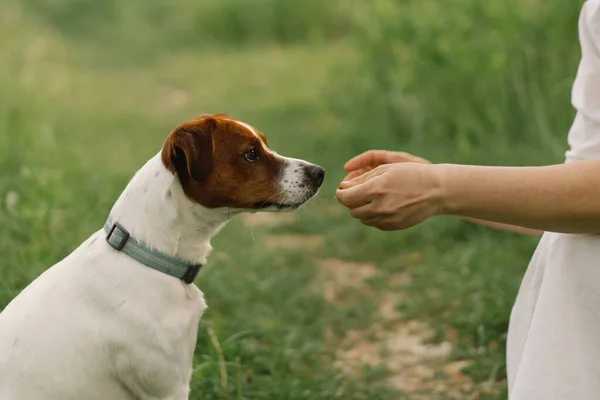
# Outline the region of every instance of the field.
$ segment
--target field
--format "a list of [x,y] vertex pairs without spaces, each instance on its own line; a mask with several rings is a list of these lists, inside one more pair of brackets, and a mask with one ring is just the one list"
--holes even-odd
[[277,152],[319,163],[327,169],[325,186],[317,198],[294,215],[262,215],[234,220],[213,242],[214,253],[196,282],[204,292],[210,308],[201,321],[192,382],[192,399],[353,399],[506,399],[504,353],[509,311],[537,239],[492,230],[450,218],[435,218],[411,230],[391,233],[368,229],[350,218],[334,197],[346,159],[372,147],[409,151],[436,162],[505,165],[537,165],[562,162],[573,112],[569,97],[578,62],[577,17],[581,3],[561,0],[485,2],[474,0],[422,0],[324,1],[246,0],[168,1],[4,0],[0,5],[0,184],[0,310],[28,283],[102,226],[111,206],[133,173],[158,151],[168,133],[176,124],[204,113],[224,112],[261,128]]

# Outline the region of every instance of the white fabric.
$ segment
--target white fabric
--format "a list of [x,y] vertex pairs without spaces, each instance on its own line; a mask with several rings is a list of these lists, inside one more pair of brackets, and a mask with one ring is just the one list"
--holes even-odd
[[[542,238],[526,272],[511,315],[507,347],[507,369],[510,400],[600,400],[600,235],[584,235],[545,233]],[[572,92],[572,104],[578,112],[568,136],[570,148],[566,155],[566,162],[600,158],[600,0],[588,0],[582,8],[579,21],[579,33],[582,51],[582,57]]]

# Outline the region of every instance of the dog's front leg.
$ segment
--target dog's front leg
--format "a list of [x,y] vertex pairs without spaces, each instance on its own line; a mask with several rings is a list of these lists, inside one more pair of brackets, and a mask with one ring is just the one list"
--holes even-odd
[[159,399],[155,399],[158,400],[189,400],[189,393],[190,395],[189,385],[185,387],[183,387],[179,390],[177,394],[171,395],[173,396],[162,397]]
[[[143,400],[189,400],[190,386],[190,368],[183,365],[178,358],[163,352],[151,351],[150,347],[144,346],[139,344],[135,351],[124,351],[115,358],[115,369],[121,386],[125,388],[132,398]],[[132,346],[127,349],[132,350]]]

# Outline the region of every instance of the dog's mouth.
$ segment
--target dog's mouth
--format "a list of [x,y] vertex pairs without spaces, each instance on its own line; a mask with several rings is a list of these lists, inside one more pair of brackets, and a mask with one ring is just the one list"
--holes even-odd
[[287,204],[275,202],[259,202],[254,205],[254,208],[259,209],[275,208],[279,210],[293,210],[297,209],[306,202]]
[[[324,171],[316,177],[313,177],[313,181],[309,180],[305,180],[302,184],[297,187],[285,188],[284,192],[279,194],[278,201],[272,201],[268,199],[254,203],[253,209],[261,211],[273,211],[277,212],[282,211],[294,211],[301,207],[318,194],[323,181],[323,177]],[[319,167],[315,167],[319,169],[315,174],[323,170]],[[301,187],[302,191],[298,192]]]

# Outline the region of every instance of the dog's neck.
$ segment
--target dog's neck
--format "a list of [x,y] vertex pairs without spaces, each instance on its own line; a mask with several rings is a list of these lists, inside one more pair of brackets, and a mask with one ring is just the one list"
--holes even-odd
[[210,240],[227,222],[230,215],[227,209],[208,209],[188,199],[185,195],[177,177],[164,167],[159,153],[148,161],[133,177],[111,210],[110,217],[113,222],[118,222],[126,228],[135,239],[162,253],[193,263],[204,264],[211,250]]

